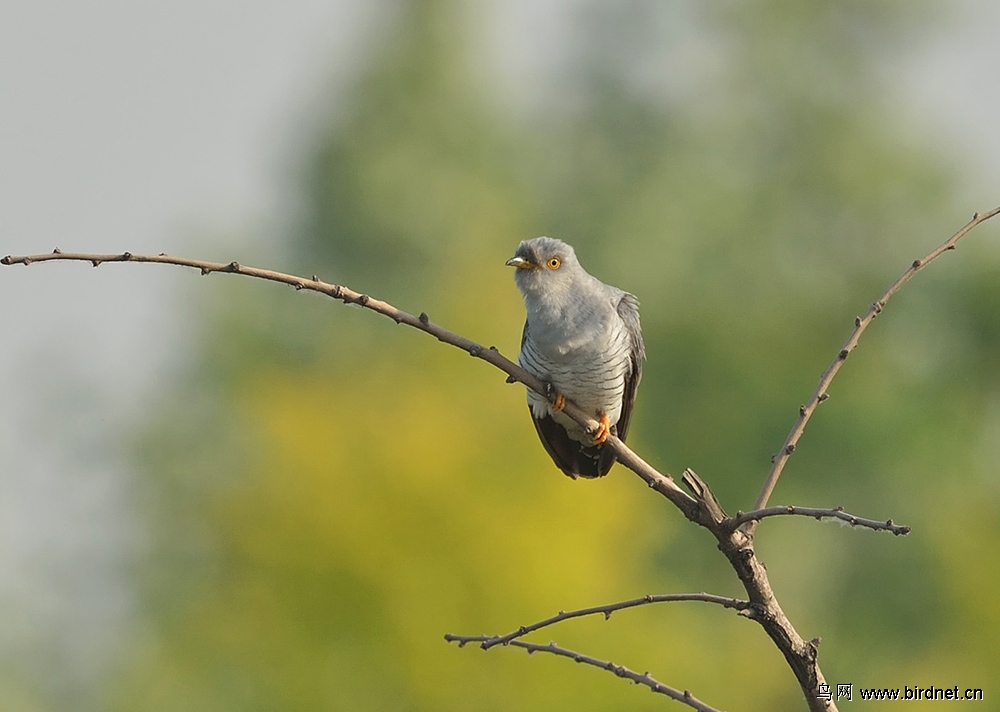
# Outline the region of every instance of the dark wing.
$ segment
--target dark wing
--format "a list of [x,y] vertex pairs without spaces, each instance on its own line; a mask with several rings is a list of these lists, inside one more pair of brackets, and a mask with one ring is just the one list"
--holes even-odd
[[607,474],[615,460],[611,450],[600,446],[587,446],[569,437],[564,427],[557,422],[551,416],[547,415],[540,419],[531,417],[543,446],[559,469],[568,476],[574,479],[578,477],[591,478],[601,477]]
[[634,295],[626,293],[620,301],[617,307],[617,311],[624,323],[630,337],[629,357],[630,367],[626,375],[621,412],[617,425],[617,435],[622,441],[626,439],[638,387],[642,373],[642,362],[645,356],[644,344],[642,339],[638,308],[640,304]]

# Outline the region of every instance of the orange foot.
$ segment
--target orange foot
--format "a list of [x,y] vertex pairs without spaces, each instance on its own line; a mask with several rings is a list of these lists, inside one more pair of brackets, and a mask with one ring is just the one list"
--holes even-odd
[[545,382],[545,394],[551,405],[552,412],[559,412],[564,409],[566,402],[565,396],[557,392],[553,384],[549,382]]
[[599,424],[597,429],[593,435],[593,441],[595,445],[601,445],[606,441],[610,433],[611,429],[608,415],[602,412],[598,414],[599,418]]

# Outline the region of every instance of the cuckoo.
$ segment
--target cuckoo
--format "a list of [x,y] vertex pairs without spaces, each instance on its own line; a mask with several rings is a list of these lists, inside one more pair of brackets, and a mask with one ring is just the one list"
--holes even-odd
[[[625,440],[641,375],[644,350],[636,296],[603,283],[584,270],[570,245],[547,236],[523,241],[506,264],[515,268],[515,281],[524,299],[527,314],[518,361],[522,367],[549,385],[553,395],[551,399],[529,389],[526,398],[539,439],[557,466],[569,477],[597,478],[606,475],[615,461],[614,453],[604,444],[610,433]],[[597,419],[601,428],[592,436],[562,411],[568,398]]]

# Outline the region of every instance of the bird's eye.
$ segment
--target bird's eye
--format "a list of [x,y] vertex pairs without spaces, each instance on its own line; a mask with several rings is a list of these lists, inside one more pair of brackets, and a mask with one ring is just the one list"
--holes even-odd
[[553,256],[546,263],[549,268],[553,270],[557,270],[561,265],[561,261],[559,257]]

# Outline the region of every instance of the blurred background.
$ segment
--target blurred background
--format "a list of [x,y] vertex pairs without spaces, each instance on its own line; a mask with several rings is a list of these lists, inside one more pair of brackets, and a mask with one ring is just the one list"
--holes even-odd
[[[794,416],[850,330],[852,321],[906,266],[1000,198],[995,2],[579,1],[175,2],[0,2],[0,253],[159,251],[314,275],[372,294],[514,356],[524,313],[506,261],[519,240],[545,233],[571,241],[589,271],[640,296],[648,360],[629,442],[653,464],[675,474],[690,466],[708,480],[729,512],[749,508]],[[709,539],[621,467],[599,482],[569,481],[549,462],[530,425],[522,391],[485,364],[373,314],[271,284],[162,266],[65,264],[0,269],[0,453],[0,710],[18,712],[60,710],[651,710],[678,705],[596,670],[513,650],[457,649],[443,633],[499,633],[564,610],[659,592],[744,593]],[[1000,662],[1000,225],[987,223],[907,286],[870,330],[836,381],[787,468],[771,502],[836,507],[913,526],[905,539],[808,520],[769,520],[758,529],[758,548],[782,605],[804,637],[819,636],[827,681],[863,687],[985,687],[984,709],[995,709]],[[759,628],[719,608],[672,603],[564,625],[536,635],[653,675],[722,709],[804,710],[793,676]]]

